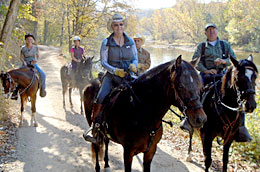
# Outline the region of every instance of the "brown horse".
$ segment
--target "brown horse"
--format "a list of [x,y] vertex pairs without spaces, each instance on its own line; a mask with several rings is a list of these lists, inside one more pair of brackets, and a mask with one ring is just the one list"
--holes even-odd
[[80,63],[79,62],[75,71],[75,74],[73,74],[71,70],[71,72],[68,71],[70,70],[68,65],[66,65],[62,66],[60,70],[60,74],[62,85],[63,103],[63,107],[66,108],[65,99],[65,95],[68,89],[69,89],[69,99],[71,107],[72,109],[73,107],[73,105],[71,97],[72,89],[75,88],[79,89],[81,106],[81,115],[83,112],[83,108],[82,103],[83,99],[82,98],[82,94],[83,90],[88,83],[93,79],[92,72],[92,61],[94,57],[85,57],[82,59]]
[[32,117],[31,118],[31,125],[37,128],[38,124],[36,120],[36,108],[35,103],[36,105],[37,92],[39,88],[39,81],[36,70],[30,67],[22,67],[22,68],[11,70],[8,72],[1,72],[1,73],[0,77],[2,81],[2,85],[4,88],[4,94],[5,98],[9,98],[11,94],[14,90],[17,85],[19,89],[19,93],[21,100],[21,117],[19,127],[22,127],[23,123],[23,115],[24,109],[29,98],[30,98],[31,104]]
[[[124,149],[124,163],[126,172],[130,172],[133,156],[143,152],[144,156],[143,164],[145,172],[149,172],[152,160],[157,148],[157,144],[160,140],[163,132],[162,123],[162,118],[168,110],[171,105],[177,106],[182,111],[186,114],[191,125],[196,128],[201,128],[206,120],[206,116],[202,108],[199,98],[199,93],[202,85],[199,77],[193,66],[199,61],[199,59],[191,64],[182,60],[181,55],[177,59],[158,66],[143,74],[133,82],[130,85],[121,87],[118,91],[114,91],[105,101],[102,111],[105,123],[101,127],[97,137],[101,142],[105,141],[105,169],[109,168],[108,159],[108,147],[109,139],[122,145]],[[99,152],[104,149],[98,144],[93,144],[94,152],[92,151],[96,159],[96,171],[100,172],[99,157]],[[85,114],[89,118],[90,115]]]
[[[200,134],[202,141],[203,148],[203,152],[205,157],[205,171],[208,172],[212,162],[211,155],[212,142],[214,138],[218,136],[222,137],[223,143],[218,143],[224,145],[223,154],[223,172],[227,172],[228,156],[229,149],[233,141],[237,136],[239,127],[240,127],[244,117],[245,113],[252,113],[256,107],[255,94],[255,81],[257,77],[258,70],[253,62],[253,57],[251,54],[247,59],[243,59],[239,61],[231,57],[230,58],[233,66],[228,68],[228,69],[221,81],[217,81],[213,86],[211,90],[205,94],[206,96],[202,98],[203,102],[203,108],[207,115],[207,121],[204,125],[200,130]],[[190,133],[189,158],[191,160],[191,155],[192,145],[191,141],[193,133]]]

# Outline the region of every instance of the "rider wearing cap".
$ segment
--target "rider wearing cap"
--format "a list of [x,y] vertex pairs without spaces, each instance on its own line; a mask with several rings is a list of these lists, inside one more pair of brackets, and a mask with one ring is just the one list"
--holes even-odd
[[143,46],[145,42],[145,38],[139,34],[138,34],[132,39],[134,39],[138,53],[138,74],[142,74],[143,73],[150,68],[151,63],[150,54],[146,49],[142,48],[142,44]]
[[[210,23],[205,26],[205,34],[207,38],[208,39],[204,42],[200,43],[197,47],[192,59],[201,58],[200,61],[196,67],[196,69],[200,71],[200,75],[202,76],[202,80],[205,86],[209,82],[213,81],[214,76],[218,76],[222,77],[224,74],[226,67],[230,65],[229,56],[236,58],[236,56],[233,51],[229,43],[223,40],[219,40],[218,36],[217,35],[217,28],[215,24]],[[243,119],[244,119],[240,127],[239,128],[237,135],[236,133],[235,141],[240,142],[245,142],[250,141],[252,140],[245,126],[244,122],[245,118],[245,114],[242,115],[244,115]],[[190,131],[191,130],[186,119],[182,122],[181,127],[182,129]],[[221,78],[216,78],[219,79]]]
[[[112,34],[107,38],[103,40],[100,52],[101,58],[101,63],[103,67],[107,70],[107,72],[104,77],[101,87],[97,96],[97,101],[93,108],[92,119],[95,125],[94,124],[93,133],[97,127],[101,124],[102,120],[100,117],[101,113],[100,114],[104,101],[105,97],[111,92],[113,86],[112,83],[118,85],[123,83],[123,78],[127,75],[126,71],[130,70],[135,73],[137,72],[137,67],[138,61],[137,50],[133,39],[128,36],[124,31],[126,27],[127,22],[123,18],[121,14],[115,14],[108,22],[107,27],[108,31]],[[87,142],[88,141],[95,143],[96,139],[89,134],[84,134],[83,136]]]
[[[46,95],[46,86],[45,82],[46,80],[46,76],[45,74],[37,64],[37,62],[39,58],[39,51],[38,46],[34,45],[35,37],[31,34],[29,33],[25,35],[25,39],[26,43],[23,47],[22,45],[20,59],[25,67],[26,66],[29,65],[27,64],[33,65],[38,72],[39,72],[40,78],[40,84],[41,82],[40,89],[40,95],[41,97],[45,97]],[[12,95],[12,99],[17,100],[18,96],[17,96],[19,88],[16,88],[13,93]]]

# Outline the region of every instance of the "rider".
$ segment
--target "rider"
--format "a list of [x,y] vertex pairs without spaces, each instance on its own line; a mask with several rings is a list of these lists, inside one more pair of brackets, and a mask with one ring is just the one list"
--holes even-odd
[[79,36],[75,36],[73,40],[74,41],[74,45],[71,49],[70,51],[72,60],[71,65],[72,63],[72,72],[74,73],[76,72],[77,64],[81,62],[82,58],[82,57],[85,52],[84,48],[80,47],[80,42],[81,40]]
[[[46,88],[45,82],[46,80],[46,76],[45,74],[36,63],[39,58],[39,50],[37,46],[33,44],[35,40],[35,37],[31,34],[29,33],[25,35],[25,37],[26,45],[22,46],[21,51],[20,59],[25,67],[28,64],[34,65],[35,69],[39,72],[40,78],[41,87],[40,90],[40,95],[41,97],[45,97],[46,96],[46,92],[45,88]],[[17,86],[12,95],[12,99],[17,100],[18,96],[17,96],[19,88]]]
[[[97,131],[94,129],[99,126],[102,121],[100,121],[100,114],[105,97],[109,94],[113,87],[112,83],[116,83],[118,85],[123,82],[123,78],[126,76],[128,69],[135,73],[137,72],[138,57],[137,56],[137,50],[133,39],[128,36],[124,31],[126,28],[127,21],[123,18],[121,14],[114,14],[112,18],[108,21],[107,26],[108,31],[112,34],[107,38],[103,40],[100,52],[101,58],[101,63],[103,67],[107,70],[107,72],[104,77],[101,87],[97,96],[97,101],[93,108],[92,119],[93,123],[95,123],[93,132]],[[89,133],[88,135],[84,134],[84,137],[86,141],[94,142],[95,144],[96,140]]]
[[145,42],[145,38],[143,37],[139,34],[137,34],[134,38],[134,39],[138,53],[138,73],[141,74],[143,73],[150,68],[151,63],[150,54],[146,49],[142,48],[142,44],[143,46]]
[[[210,23],[205,26],[205,34],[207,38],[206,42],[203,42],[198,45],[192,59],[197,59],[195,58],[201,57],[200,61],[197,66],[196,69],[200,71],[200,75],[202,76],[202,80],[204,84],[205,85],[211,81],[212,81],[212,78],[218,74],[220,74],[220,76],[224,76],[225,68],[231,64],[228,57],[231,56],[236,59],[236,56],[233,51],[229,43],[225,41],[219,39],[217,35],[217,28],[215,24]],[[244,119],[238,131],[237,136],[235,139],[238,142],[244,142],[252,140],[244,124]],[[190,128],[188,123],[186,119],[182,122],[181,127],[182,129],[190,131]]]

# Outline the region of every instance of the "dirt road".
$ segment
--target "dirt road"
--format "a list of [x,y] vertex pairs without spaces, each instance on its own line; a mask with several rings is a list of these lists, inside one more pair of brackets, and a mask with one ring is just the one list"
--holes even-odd
[[[94,168],[92,164],[91,157],[90,144],[85,142],[82,137],[83,132],[89,128],[83,115],[80,115],[78,91],[74,90],[73,95],[74,109],[70,109],[67,102],[67,109],[64,111],[62,104],[62,96],[60,76],[59,72],[60,68],[63,64],[57,57],[58,55],[58,49],[54,48],[41,46],[39,66],[46,72],[47,78],[47,97],[43,98],[38,97],[37,104],[37,118],[39,126],[36,128],[30,126],[30,105],[27,104],[24,122],[24,126],[18,130],[17,134],[18,138],[17,150],[16,154],[17,160],[8,164],[10,171],[41,172],[47,171],[58,172],[92,172]],[[160,143],[152,164],[152,172],[186,172],[190,171],[195,172],[200,172],[202,169],[190,163],[180,160],[182,156],[178,155],[178,152],[173,152],[167,147],[164,144]],[[123,161],[122,146],[111,142],[109,153],[111,171],[115,172],[124,171]],[[134,158],[133,164],[132,166],[133,172],[138,172],[142,171],[142,155],[140,154]]]

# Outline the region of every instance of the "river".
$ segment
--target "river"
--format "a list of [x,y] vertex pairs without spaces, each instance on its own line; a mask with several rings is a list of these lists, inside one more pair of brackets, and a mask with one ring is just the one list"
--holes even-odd
[[[163,46],[150,44],[148,47],[147,43],[144,47],[146,49],[150,52],[151,56],[151,67],[157,66],[157,65],[168,61],[172,59],[176,58],[181,54],[184,60],[190,61],[193,55],[194,51],[195,50],[189,49],[185,50],[173,47],[167,48],[167,46]],[[235,53],[239,59],[247,58],[249,54],[252,54],[254,58],[254,62],[257,66],[259,71],[260,69],[260,53],[239,52],[237,52],[235,51]]]

